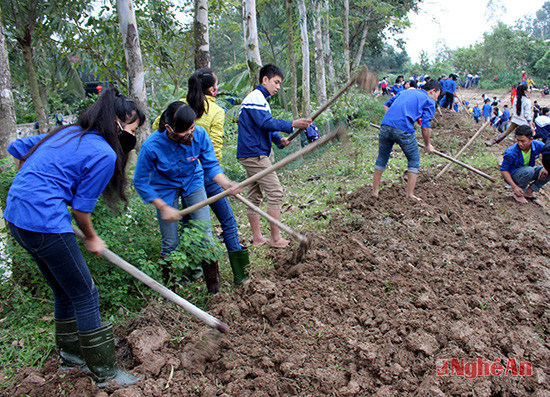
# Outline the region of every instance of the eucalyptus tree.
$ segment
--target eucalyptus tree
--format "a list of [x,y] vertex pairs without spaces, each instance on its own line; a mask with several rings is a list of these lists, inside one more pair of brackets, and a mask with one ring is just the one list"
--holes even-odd
[[298,118],[298,110],[297,103],[298,105],[297,75],[295,59],[294,54],[294,28],[292,6],[292,0],[285,0],[285,9],[287,21],[286,20],[287,36],[287,48],[289,69],[290,73],[291,89],[291,110],[294,118]]
[[539,10],[537,10],[534,16],[525,16],[519,20],[517,24],[518,28],[527,32],[527,33],[544,40],[550,39],[550,1],[546,1]]
[[368,48],[383,48],[383,43],[388,37],[392,37],[409,25],[408,13],[417,11],[419,0],[340,0],[344,2],[342,8],[334,8],[336,19],[344,21],[342,45],[344,58],[344,74],[349,78],[348,67],[350,72],[359,67]]
[[336,83],[335,78],[335,72],[332,53],[331,54],[330,35],[330,14],[331,16],[330,8],[330,4],[329,0],[324,0],[323,21],[322,27],[323,41],[323,46],[325,61],[326,70],[327,84],[328,91],[332,91]]
[[210,67],[209,29],[208,8],[208,0],[194,0],[194,29],[195,51],[195,69]]
[[262,64],[259,47],[257,23],[256,6],[256,0],[243,0],[242,4],[243,20],[244,44],[246,56],[246,60],[249,72],[251,87],[253,88],[258,82],[258,78],[259,70]]
[[12,92],[8,54],[5,43],[4,27],[0,19],[0,158],[6,157],[8,154],[6,149],[8,145],[16,136],[16,122],[15,107]]
[[[282,8],[280,4],[268,1],[260,5],[262,8],[258,10],[259,18],[257,19],[258,31],[263,34],[268,44],[271,54],[272,63],[284,69],[278,54],[282,52],[284,48],[284,41],[276,39],[281,36],[284,29],[281,25],[284,24],[280,21],[282,14]],[[288,107],[286,95],[286,91],[283,84],[282,85],[278,92],[282,100],[284,110],[288,112]]]
[[351,69],[350,60],[350,28],[349,24],[350,6],[350,0],[344,0],[344,5],[343,9],[344,13],[343,22],[343,30],[344,28],[343,37],[343,43],[344,65],[344,69],[346,80],[349,80],[350,76],[350,67]]
[[[116,4],[125,55],[129,97],[139,104],[148,119],[148,106],[146,88],[145,77],[138,31],[134,9],[133,0],[117,0]],[[150,132],[149,124],[144,122],[144,125],[137,130],[136,137],[139,145],[146,139]]]
[[34,62],[34,49],[41,40],[47,41],[52,39],[52,32],[62,35],[69,27],[67,20],[77,21],[88,6],[88,1],[82,0],[0,0],[0,8],[5,26],[6,35],[16,41],[22,53],[31,97],[39,123],[41,132],[46,131],[48,124],[48,118],[43,100],[40,94],[39,82]]
[[325,72],[325,63],[323,49],[324,51],[322,40],[322,13],[323,7],[322,0],[313,0],[314,9],[313,24],[314,47],[315,59],[316,83],[316,87],[317,101],[319,105],[325,103],[327,99],[327,94]]
[[310,64],[309,41],[307,19],[307,12],[305,2],[305,0],[298,0],[298,7],[300,19],[301,44],[302,52],[302,113],[304,117],[309,117],[311,113],[310,84]]

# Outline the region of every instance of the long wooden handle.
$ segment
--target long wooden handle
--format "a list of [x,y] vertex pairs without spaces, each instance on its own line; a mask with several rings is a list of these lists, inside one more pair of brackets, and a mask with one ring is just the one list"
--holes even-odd
[[[321,106],[310,119],[314,120],[341,96],[344,92],[348,90],[350,86],[356,82],[359,75],[357,74],[348,80],[348,82],[332,97],[322,106]],[[290,140],[293,140],[303,132],[306,131],[303,129],[299,129],[287,138]]]
[[247,199],[239,194],[234,196],[255,212],[277,226],[281,229],[300,242],[304,242],[308,239],[303,235],[295,231],[270,215],[262,210]]
[[[315,150],[336,138],[344,135],[346,130],[342,126],[336,129],[322,138],[308,145],[296,152],[287,156],[279,162],[252,176],[237,184],[234,188],[242,188],[255,182],[266,175],[279,169],[305,155]],[[231,194],[231,190],[226,190],[203,201],[179,211],[180,216],[184,216],[225,197]]]
[[[191,314],[211,327],[216,329],[224,333],[228,332],[229,328],[227,324],[221,321],[200,309],[173,292],[114,253],[106,248],[102,251],[101,256],[122,269],[160,294],[167,299],[175,303]],[[85,240],[85,237],[81,230],[73,226],[73,230],[78,238]]]
[[[490,123],[490,121],[487,121],[487,122],[483,124],[479,130],[474,134],[466,144],[453,158],[457,158],[470,146],[481,133]],[[449,163],[436,175],[436,179],[442,176],[448,169],[451,165],[451,163]]]
[[[439,156],[455,163],[487,179],[488,179],[493,182],[497,182],[494,178],[487,174],[481,171],[474,168],[469,165],[458,160],[441,152],[434,150],[434,152],[433,153]],[[377,125],[373,123],[369,124],[375,128],[380,129],[380,126]],[[424,145],[419,142],[417,142],[418,146],[424,148],[425,148],[425,145]]]
[[[433,153],[441,157],[453,162],[489,180],[493,182],[497,182],[494,178],[487,174],[471,166],[456,159],[441,152],[434,150],[434,152]],[[417,141],[418,146],[424,148],[425,146]]]

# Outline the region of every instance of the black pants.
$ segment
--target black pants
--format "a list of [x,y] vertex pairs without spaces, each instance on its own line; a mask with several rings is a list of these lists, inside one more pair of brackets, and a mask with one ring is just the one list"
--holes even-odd
[[452,109],[453,104],[454,100],[454,93],[447,93],[449,92],[445,93],[445,101],[443,105],[443,108],[447,108]]

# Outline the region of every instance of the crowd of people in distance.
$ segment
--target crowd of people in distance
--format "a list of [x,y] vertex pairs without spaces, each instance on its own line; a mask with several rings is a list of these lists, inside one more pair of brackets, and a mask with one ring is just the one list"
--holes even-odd
[[[428,76],[411,76],[408,81],[404,81],[403,74],[397,77],[393,86],[389,87],[388,78],[384,77],[379,84],[382,94],[391,97],[384,105],[385,114],[379,134],[379,153],[376,161],[373,180],[373,196],[378,197],[380,181],[394,144],[400,145],[408,160],[408,168],[407,197],[420,199],[413,194],[419,165],[419,154],[414,129],[415,121],[420,124],[427,152],[434,152],[430,140],[430,123],[437,107],[458,112],[462,105],[476,122],[489,125],[496,135],[486,146],[492,146],[499,143],[514,131],[516,143],[506,150],[500,168],[503,179],[513,191],[513,197],[520,203],[534,202],[540,204],[535,195],[550,179],[547,171],[550,167],[550,142],[547,143],[550,132],[550,108],[540,106],[537,101],[531,102],[530,95],[537,88],[534,80],[523,71],[518,84],[512,88],[510,104],[501,104],[501,100],[495,96],[491,98],[484,93],[481,97],[481,103],[458,102],[456,95],[457,85],[464,88],[479,87],[479,75],[468,74],[464,83],[455,72],[439,78],[435,87],[429,82],[435,82]],[[415,88],[428,87],[427,95],[408,93]],[[549,88],[545,83],[540,90],[541,97],[549,94]],[[534,163],[542,155],[543,166]],[[433,101],[427,100],[429,96]]]

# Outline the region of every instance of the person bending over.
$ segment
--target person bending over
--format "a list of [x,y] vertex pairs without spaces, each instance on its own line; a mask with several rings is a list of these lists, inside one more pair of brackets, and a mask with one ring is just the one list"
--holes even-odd
[[421,118],[422,125],[422,133],[425,144],[425,149],[428,153],[432,153],[434,149],[430,142],[431,129],[430,124],[435,112],[435,104],[441,89],[439,82],[431,80],[419,90],[407,90],[392,98],[383,105],[386,112],[381,124],[379,135],[379,153],[375,165],[372,196],[378,197],[381,178],[389,159],[394,143],[399,144],[408,159],[408,177],[406,194],[408,198],[420,199],[413,195],[420,164],[419,150],[415,134],[414,123]]

